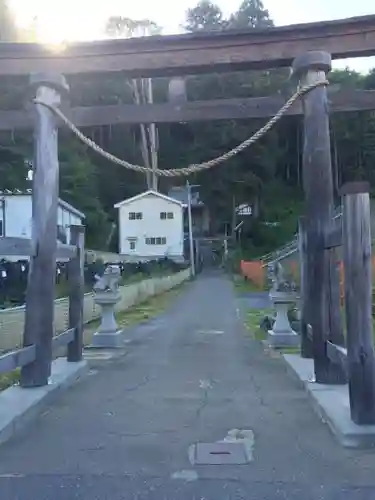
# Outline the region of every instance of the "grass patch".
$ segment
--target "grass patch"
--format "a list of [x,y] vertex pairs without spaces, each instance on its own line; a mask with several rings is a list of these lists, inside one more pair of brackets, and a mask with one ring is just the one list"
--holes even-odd
[[[267,340],[267,332],[260,327],[260,323],[265,316],[273,316],[273,311],[270,307],[266,309],[250,310],[249,309],[246,315],[245,324],[246,328],[254,339],[261,342],[262,341]],[[281,354],[300,354],[300,347],[287,347],[285,348],[277,349],[277,352]]]
[[[150,320],[165,311],[172,300],[173,300],[179,295],[186,285],[186,282],[170,290],[150,298],[147,300],[124,311],[116,313],[116,318],[119,328],[123,329],[131,327]],[[90,344],[94,334],[98,329],[100,324],[100,320],[96,320],[84,326],[84,341],[85,345]]]
[[269,308],[265,309],[251,309],[246,313],[245,324],[246,327],[254,339],[261,341],[267,339],[267,332],[260,327],[260,324],[263,318],[268,315],[272,315],[273,311]]
[[182,290],[183,286],[179,286],[162,294],[155,296],[146,301],[135,306],[126,311],[117,314],[116,318],[120,327],[125,328],[130,327],[153,318],[162,312],[165,311],[169,304]]
[[0,392],[14,385],[20,381],[20,369],[17,369],[9,373],[4,374],[0,374]]
[[237,293],[242,294],[240,293],[261,292],[266,290],[264,286],[260,286],[254,282],[248,279],[245,279],[243,276],[239,275],[234,275],[233,277],[233,281],[234,287]]

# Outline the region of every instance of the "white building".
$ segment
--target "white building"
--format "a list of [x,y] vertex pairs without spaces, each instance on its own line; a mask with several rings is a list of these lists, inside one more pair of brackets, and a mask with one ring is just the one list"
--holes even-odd
[[115,208],[119,209],[119,253],[135,260],[148,260],[166,257],[176,260],[183,260],[183,206],[181,202],[155,191],[150,190],[116,204]]
[[[4,237],[14,237],[31,238],[32,220],[32,193],[30,188],[24,191],[17,190],[11,191],[10,190],[0,191],[0,236]],[[71,243],[70,234],[70,225],[82,225],[85,215],[81,212],[63,200],[58,199],[58,239],[64,243]]]

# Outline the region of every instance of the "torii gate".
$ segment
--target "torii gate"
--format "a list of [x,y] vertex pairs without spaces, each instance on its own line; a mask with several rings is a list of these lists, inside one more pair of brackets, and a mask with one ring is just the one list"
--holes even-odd
[[[57,53],[35,44],[2,44],[0,48],[0,75],[32,75],[31,80],[38,103],[33,117],[22,111],[0,111],[0,130],[34,127],[36,168],[33,183],[34,220],[31,253],[31,270],[28,284],[24,347],[35,346],[35,357],[21,360],[20,351],[12,354],[22,368],[22,386],[29,387],[47,385],[51,363],[51,341],[53,334],[53,280],[57,246],[55,235],[58,179],[57,132],[60,125],[50,107],[59,107],[62,96],[69,93],[63,74],[124,71],[127,76],[167,76],[293,66],[294,75],[301,85],[309,84],[320,85],[303,97],[303,106],[296,104],[288,111],[295,114],[303,112],[305,120],[305,137],[303,171],[309,222],[306,233],[308,265],[305,269],[305,277],[308,283],[304,297],[306,315],[303,319],[305,325],[311,324],[313,331],[313,352],[317,382],[342,382],[342,371],[327,353],[327,339],[335,346],[343,343],[337,270],[332,252],[324,243],[333,212],[333,197],[326,89],[323,85],[333,59],[375,55],[375,15],[356,18],[275,28],[217,32],[73,44]],[[253,99],[234,99],[202,103],[168,104],[146,106],[109,106],[66,110],[67,117],[79,127],[91,125],[242,118],[272,116],[281,104],[279,96]],[[350,332],[349,374],[359,397],[353,402],[352,415],[359,423],[375,423],[375,380],[366,381],[366,402],[363,397],[364,383],[360,374],[370,373],[374,365],[373,350],[369,346],[370,331],[366,331],[355,341],[355,332]],[[375,109],[374,92],[337,93],[332,95],[333,111]],[[70,361],[79,361],[82,356],[82,313],[75,312],[74,342],[69,336]],[[361,311],[368,319],[371,303],[371,278],[366,260],[362,271],[365,287]],[[367,224],[365,212],[361,211],[352,191],[347,201],[363,224]],[[9,244],[5,238],[0,241],[0,250],[6,246],[9,254]],[[364,253],[369,251],[367,239],[361,247]],[[82,307],[82,301],[77,299],[78,309]],[[366,357],[366,367],[362,362],[364,352]]]

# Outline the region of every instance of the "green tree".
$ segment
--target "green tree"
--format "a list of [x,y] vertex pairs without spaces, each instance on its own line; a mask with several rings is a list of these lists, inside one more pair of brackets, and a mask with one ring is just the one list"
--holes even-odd
[[223,14],[220,8],[215,4],[209,0],[202,0],[193,8],[188,9],[186,16],[186,21],[184,26],[186,30],[191,32],[204,30],[205,31],[210,31],[224,29],[227,25],[227,21],[223,18]]
[[269,14],[269,11],[264,8],[263,0],[244,0],[240,6],[237,12],[231,15],[229,21],[229,27],[232,28],[242,29],[249,28],[261,28],[272,27],[274,24]]
[[[277,173],[284,149],[280,146],[277,130],[272,130],[264,139],[214,171],[206,172],[199,176],[203,196],[219,220],[231,221],[234,199],[236,204],[253,202],[260,206],[265,186]],[[188,79],[188,95],[190,100],[209,99],[233,97],[246,97],[268,95],[277,91],[286,80],[285,76],[287,72],[283,71],[255,71],[205,75]],[[259,28],[273,25],[268,12],[261,1],[252,0],[241,3],[240,9],[225,20],[218,5],[205,1],[201,2],[194,8],[187,11],[187,21],[185,27],[191,31],[230,29]],[[224,122],[197,124],[191,125],[193,135],[199,138],[194,145],[194,161],[215,157],[234,147],[247,138],[261,126],[264,122],[245,120],[237,121],[232,120]],[[213,186],[212,177],[216,180]]]
[[106,244],[110,228],[109,218],[107,214],[104,210],[99,195],[99,178],[96,166],[80,144],[62,140],[59,148],[60,170],[60,196],[84,213],[86,217],[85,223],[86,227],[86,244],[88,248],[101,249],[106,249]]

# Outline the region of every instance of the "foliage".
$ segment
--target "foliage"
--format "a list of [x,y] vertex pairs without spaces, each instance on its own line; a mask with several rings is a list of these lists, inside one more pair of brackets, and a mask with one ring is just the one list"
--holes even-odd
[[267,309],[249,309],[246,314],[245,321],[245,325],[249,332],[253,338],[260,341],[265,340],[267,336],[267,332],[263,325],[267,323],[272,324],[272,314],[273,312],[271,308]]
[[230,28],[234,27],[238,29],[251,28],[264,28],[273,26],[273,22],[269,14],[268,10],[264,8],[263,0],[243,0],[237,12],[231,15],[228,23]]
[[222,12],[220,8],[209,0],[202,0],[193,8],[188,9],[186,16],[186,20],[185,27],[187,31],[200,31],[198,30],[206,31],[211,30],[209,31],[224,29],[227,25],[227,21],[224,20]]
[[20,369],[17,369],[13,371],[5,374],[0,374],[0,392],[10,387],[19,383],[20,381],[21,372]]

